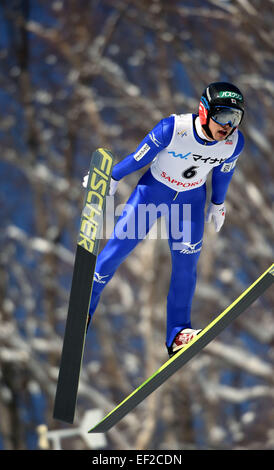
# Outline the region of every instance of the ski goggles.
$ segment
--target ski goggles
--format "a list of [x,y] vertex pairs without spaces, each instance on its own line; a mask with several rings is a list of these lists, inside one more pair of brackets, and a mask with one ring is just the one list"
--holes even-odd
[[231,128],[232,127],[237,127],[240,123],[242,119],[243,115],[243,111],[239,109],[227,107],[215,107],[210,115],[210,116],[213,120],[215,122],[223,126],[229,124]]

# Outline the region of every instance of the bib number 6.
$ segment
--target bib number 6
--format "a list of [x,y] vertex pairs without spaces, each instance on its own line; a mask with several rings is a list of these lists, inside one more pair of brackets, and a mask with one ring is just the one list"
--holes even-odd
[[182,176],[187,179],[193,178],[197,173],[196,167],[197,168],[199,167],[197,166],[191,166],[182,173]]

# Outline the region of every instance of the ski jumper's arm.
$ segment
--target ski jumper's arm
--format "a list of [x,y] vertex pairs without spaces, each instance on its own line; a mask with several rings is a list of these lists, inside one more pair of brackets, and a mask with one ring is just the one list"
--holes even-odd
[[211,202],[218,205],[223,203],[225,199],[228,188],[234,172],[237,159],[242,151],[244,146],[244,138],[241,132],[238,130],[238,141],[234,151],[232,155],[223,163],[213,169],[212,176],[212,191]]
[[142,141],[136,150],[114,166],[112,174],[112,178],[118,181],[127,175],[142,168],[151,163],[158,153],[170,143],[173,134],[174,126],[174,116],[170,116],[170,117],[162,119]]

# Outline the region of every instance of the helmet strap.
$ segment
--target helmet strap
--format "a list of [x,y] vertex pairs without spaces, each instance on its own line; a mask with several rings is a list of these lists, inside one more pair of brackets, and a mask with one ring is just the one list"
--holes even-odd
[[207,120],[207,123],[203,125],[202,126],[204,130],[209,138],[214,140],[213,136],[209,128],[209,117]]
[[237,128],[238,126],[234,127],[233,127],[231,131],[226,138],[226,139],[232,135]]

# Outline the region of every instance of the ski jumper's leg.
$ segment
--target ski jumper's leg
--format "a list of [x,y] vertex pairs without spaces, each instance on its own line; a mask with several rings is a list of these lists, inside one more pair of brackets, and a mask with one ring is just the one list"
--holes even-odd
[[154,211],[146,217],[140,217],[139,209],[141,205],[153,204],[158,206],[159,202],[164,198],[163,193],[166,187],[154,179],[149,171],[143,175],[128,201],[124,211],[118,220],[111,236],[104,248],[99,255],[97,261],[89,312],[91,318],[98,304],[103,289],[111,279],[119,266],[136,246],[147,234],[157,218],[163,214],[159,211]]
[[[171,345],[176,335],[184,328],[191,328],[191,306],[196,284],[196,270],[198,261],[202,246],[202,242],[204,227],[204,210],[206,198],[206,187],[204,184],[202,187],[180,193],[174,202],[178,204],[178,208],[179,218],[178,224],[180,228],[181,236],[174,229],[176,222],[170,216],[169,225],[169,244],[171,253],[172,265],[172,270],[169,291],[167,299],[167,321],[166,342],[167,346]],[[177,214],[174,209],[173,213]]]

